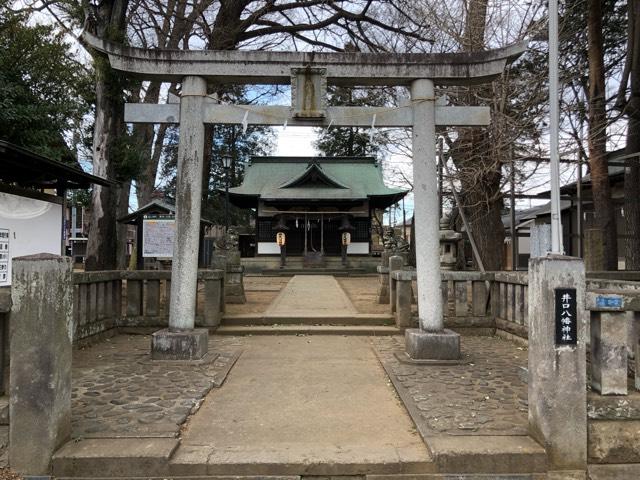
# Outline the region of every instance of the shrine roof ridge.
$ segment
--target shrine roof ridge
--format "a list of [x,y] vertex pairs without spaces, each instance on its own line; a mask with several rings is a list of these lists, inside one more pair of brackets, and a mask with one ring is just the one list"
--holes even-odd
[[518,58],[527,49],[527,41],[518,42],[502,48],[478,52],[432,53],[293,52],[273,51],[225,50],[187,50],[145,49],[126,46],[104,40],[84,31],[81,36],[86,46],[108,55],[112,68],[150,80],[179,81],[186,76],[200,76],[219,83],[252,84],[289,84],[292,68],[319,67],[326,68],[327,83],[341,85],[407,85],[414,79],[428,78],[441,85],[457,85],[483,83],[490,81],[502,73],[506,65]]
[[301,163],[308,164],[313,162],[317,162],[321,164],[335,163],[364,164],[373,164],[377,165],[377,161],[375,157],[369,156],[296,156],[253,156],[249,159],[251,163]]

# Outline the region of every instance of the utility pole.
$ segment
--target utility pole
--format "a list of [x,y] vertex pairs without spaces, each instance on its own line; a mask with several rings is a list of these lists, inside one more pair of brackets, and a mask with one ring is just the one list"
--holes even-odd
[[560,201],[559,170],[559,148],[558,144],[559,134],[558,63],[558,0],[549,0],[549,90],[550,112],[550,169],[551,191],[551,234],[552,254],[564,254],[563,246]]

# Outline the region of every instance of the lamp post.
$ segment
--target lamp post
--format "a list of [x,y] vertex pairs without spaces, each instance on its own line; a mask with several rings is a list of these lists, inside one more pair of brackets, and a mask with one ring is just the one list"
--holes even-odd
[[222,155],[222,161],[225,173],[225,233],[227,233],[229,229],[229,172],[231,165],[232,160],[232,156],[228,155]]

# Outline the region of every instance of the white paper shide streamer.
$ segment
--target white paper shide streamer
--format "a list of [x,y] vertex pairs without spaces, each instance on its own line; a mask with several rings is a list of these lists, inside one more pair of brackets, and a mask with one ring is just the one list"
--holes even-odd
[[247,110],[244,115],[242,122],[243,134],[246,134],[248,126],[248,115],[249,111]]
[[374,113],[373,116],[371,125],[370,129],[369,138],[369,142],[372,143],[373,143],[373,139],[375,134],[376,134],[377,130],[375,127],[376,118],[377,114]]

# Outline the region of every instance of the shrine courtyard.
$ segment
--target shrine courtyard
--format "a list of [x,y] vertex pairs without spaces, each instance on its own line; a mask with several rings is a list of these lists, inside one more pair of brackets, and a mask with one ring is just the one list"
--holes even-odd
[[[528,436],[527,423],[526,346],[490,335],[464,335],[462,344],[463,362],[451,365],[416,365],[402,361],[404,339],[388,312],[389,306],[376,303],[378,284],[374,276],[340,278],[321,275],[285,277],[245,277],[246,304],[228,305],[221,327],[209,337],[209,360],[187,363],[150,361],[150,337],[140,328],[73,351],[72,380],[72,442],[66,444],[53,458],[53,474],[60,477],[183,476],[219,475],[312,477],[345,476],[383,478],[387,475],[410,474],[428,478],[437,473],[505,474],[505,478],[541,478],[546,470],[546,451]],[[335,318],[335,324],[319,322],[318,318]],[[277,323],[295,316],[298,322]]]

